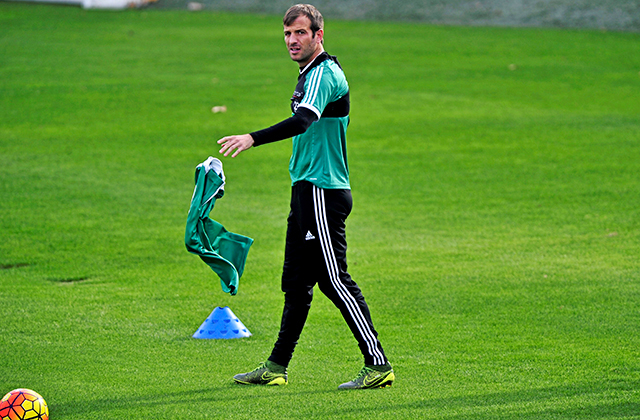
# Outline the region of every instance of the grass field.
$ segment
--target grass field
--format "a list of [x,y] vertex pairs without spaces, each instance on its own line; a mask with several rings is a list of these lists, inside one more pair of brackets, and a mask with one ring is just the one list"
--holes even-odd
[[[367,297],[381,340],[398,376],[392,389],[338,393],[337,385],[352,378],[362,366],[357,346],[338,312],[319,292],[289,371],[290,385],[273,389],[233,385],[231,376],[251,369],[268,356],[278,331],[282,300],[279,284],[289,192],[289,140],[251,150],[234,159],[223,158],[228,188],[211,215],[229,230],[255,238],[237,296],[224,295],[212,270],[184,248],[183,238],[196,164],[217,153],[219,137],[260,129],[286,117],[297,72],[282,42],[280,17],[158,11],[97,12],[72,8],[0,2],[0,395],[20,386],[35,389],[49,402],[52,419],[399,419],[640,419],[640,34],[589,31],[440,27],[404,24],[328,21],[325,48],[340,58],[350,82],[352,103],[349,150],[355,208],[348,222],[350,271]],[[190,337],[215,307],[229,305],[254,336],[236,340],[197,340]],[[227,105],[227,113],[211,113],[212,106]]]

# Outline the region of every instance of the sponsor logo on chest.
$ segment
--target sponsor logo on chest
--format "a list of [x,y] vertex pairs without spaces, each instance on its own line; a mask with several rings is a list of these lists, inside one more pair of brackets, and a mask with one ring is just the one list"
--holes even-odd
[[300,91],[296,90],[296,92],[295,90],[291,99],[292,103],[292,110],[295,114],[300,103],[304,97],[305,93],[304,91]]

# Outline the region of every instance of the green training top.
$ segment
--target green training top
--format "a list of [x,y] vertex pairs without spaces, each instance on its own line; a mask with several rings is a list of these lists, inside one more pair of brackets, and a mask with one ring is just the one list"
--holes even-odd
[[300,181],[308,181],[320,188],[329,189],[350,189],[346,144],[346,134],[349,121],[349,88],[345,75],[336,58],[325,53],[321,54],[311,63],[301,71],[292,100],[292,110],[294,115],[299,106],[311,110],[318,118],[304,133],[293,137],[293,149],[289,167],[292,185]]

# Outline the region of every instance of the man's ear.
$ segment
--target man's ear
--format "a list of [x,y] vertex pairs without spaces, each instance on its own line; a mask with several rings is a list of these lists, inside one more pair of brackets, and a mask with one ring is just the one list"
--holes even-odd
[[316,31],[315,36],[317,40],[318,43],[323,44],[323,39],[324,33],[323,29],[320,29]]

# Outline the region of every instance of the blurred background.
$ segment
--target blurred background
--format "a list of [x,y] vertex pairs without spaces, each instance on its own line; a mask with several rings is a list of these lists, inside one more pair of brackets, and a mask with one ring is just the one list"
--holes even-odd
[[[312,3],[321,10],[326,17],[353,20],[389,20],[423,22],[433,24],[457,25],[547,27],[585,28],[624,31],[640,31],[640,1],[636,0],[317,0]],[[275,14],[279,14],[297,1],[287,0],[36,0],[43,2],[79,4],[87,8],[120,8],[148,6],[167,9],[212,10]]]

